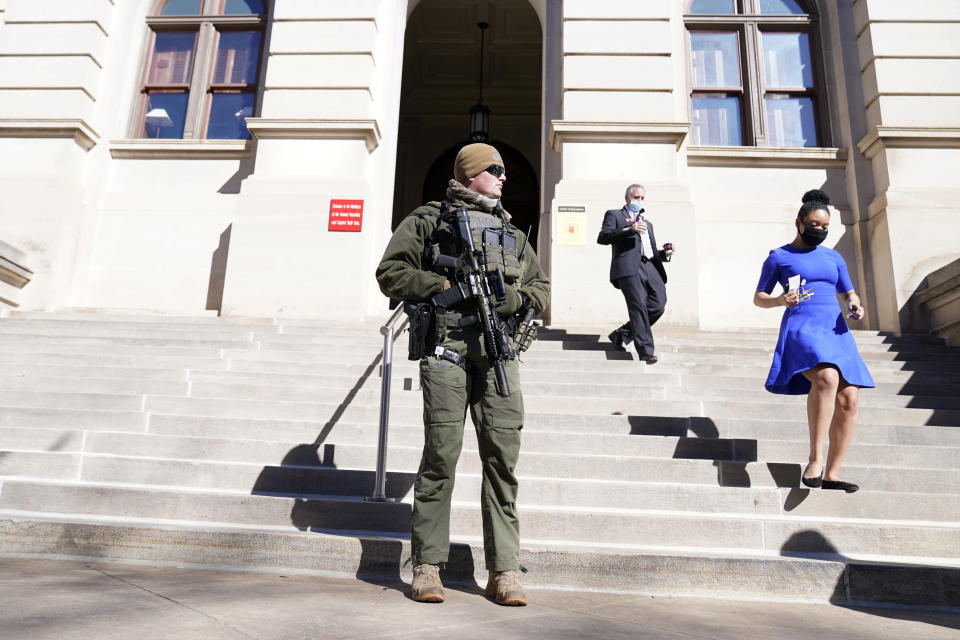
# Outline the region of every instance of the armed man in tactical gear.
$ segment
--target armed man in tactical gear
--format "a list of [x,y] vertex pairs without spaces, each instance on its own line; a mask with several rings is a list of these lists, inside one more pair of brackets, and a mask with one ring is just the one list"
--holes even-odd
[[536,326],[531,319],[547,306],[550,286],[524,233],[514,227],[500,203],[506,173],[502,157],[494,147],[481,143],[466,145],[458,154],[445,200],[418,207],[400,223],[388,245],[375,275],[384,295],[404,302],[411,319],[410,359],[419,359],[424,408],[425,442],[415,486],[411,542],[413,566],[412,599],[423,602],[443,602],[444,596],[438,566],[448,560],[451,501],[467,406],[476,429],[482,468],[481,506],[486,567],[490,573],[485,594],[500,605],[526,605],[526,596],[519,582],[519,522],[516,507],[518,483],[514,471],[518,459],[524,414],[517,355],[529,346]]

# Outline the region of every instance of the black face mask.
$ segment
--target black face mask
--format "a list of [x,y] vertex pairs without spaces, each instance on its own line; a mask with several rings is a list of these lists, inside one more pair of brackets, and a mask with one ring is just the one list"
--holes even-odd
[[822,243],[826,238],[829,232],[825,229],[809,227],[804,226],[804,230],[800,234],[802,239],[806,244],[814,247]]

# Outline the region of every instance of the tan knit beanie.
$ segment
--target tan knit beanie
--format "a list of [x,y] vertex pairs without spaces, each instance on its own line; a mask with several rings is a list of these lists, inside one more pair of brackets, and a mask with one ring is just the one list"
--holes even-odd
[[482,143],[474,143],[464,146],[457,154],[454,167],[454,177],[460,183],[465,184],[466,180],[479,174],[492,165],[498,165],[505,168],[503,160],[500,154],[493,146]]

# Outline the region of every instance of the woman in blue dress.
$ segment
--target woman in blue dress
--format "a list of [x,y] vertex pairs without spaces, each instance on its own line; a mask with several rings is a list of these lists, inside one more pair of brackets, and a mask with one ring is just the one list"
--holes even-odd
[[[858,412],[860,387],[875,387],[874,382],[858,352],[855,341],[844,320],[836,294],[841,294],[845,299],[849,319],[861,320],[865,310],[854,290],[843,257],[834,250],[820,246],[827,235],[830,221],[829,198],[821,189],[806,192],[796,221],[797,235],[791,243],[772,250],[764,263],[753,304],[763,308],[785,307],[776,349],[765,387],[772,393],[799,395],[807,394],[807,409],[810,438],[809,460],[801,476],[804,486],[855,492],[859,486],[840,480],[839,470],[852,439]],[[798,277],[802,284],[795,290],[788,289],[788,279]],[[829,447],[825,465],[822,456],[823,444],[829,432]],[[778,282],[784,287],[784,293],[776,296],[771,293]]]

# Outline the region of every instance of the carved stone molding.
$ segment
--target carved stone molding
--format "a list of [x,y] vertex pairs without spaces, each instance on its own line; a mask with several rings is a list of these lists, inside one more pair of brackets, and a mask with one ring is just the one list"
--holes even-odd
[[872,159],[887,148],[960,148],[960,128],[948,127],[899,127],[877,126],[859,141],[857,147],[868,159]]
[[45,138],[72,138],[83,150],[88,151],[96,145],[100,137],[83,119],[61,119],[47,118],[25,119],[5,119],[0,119],[0,137]]
[[116,139],[110,141],[110,153],[113,158],[136,159],[226,159],[245,158],[251,154],[251,140],[136,139]]
[[259,140],[270,139],[359,139],[364,141],[368,151],[372,151],[379,146],[381,135],[376,119],[345,120],[333,119],[302,119],[246,118],[247,126],[253,137]]
[[837,148],[795,147],[701,146],[687,146],[688,166],[743,167],[830,168],[844,168],[847,158],[847,150]]
[[558,152],[562,151],[562,144],[567,142],[662,143],[673,143],[678,149],[691,128],[689,123],[590,122],[580,122],[560,120],[552,120],[550,131],[551,146]]

